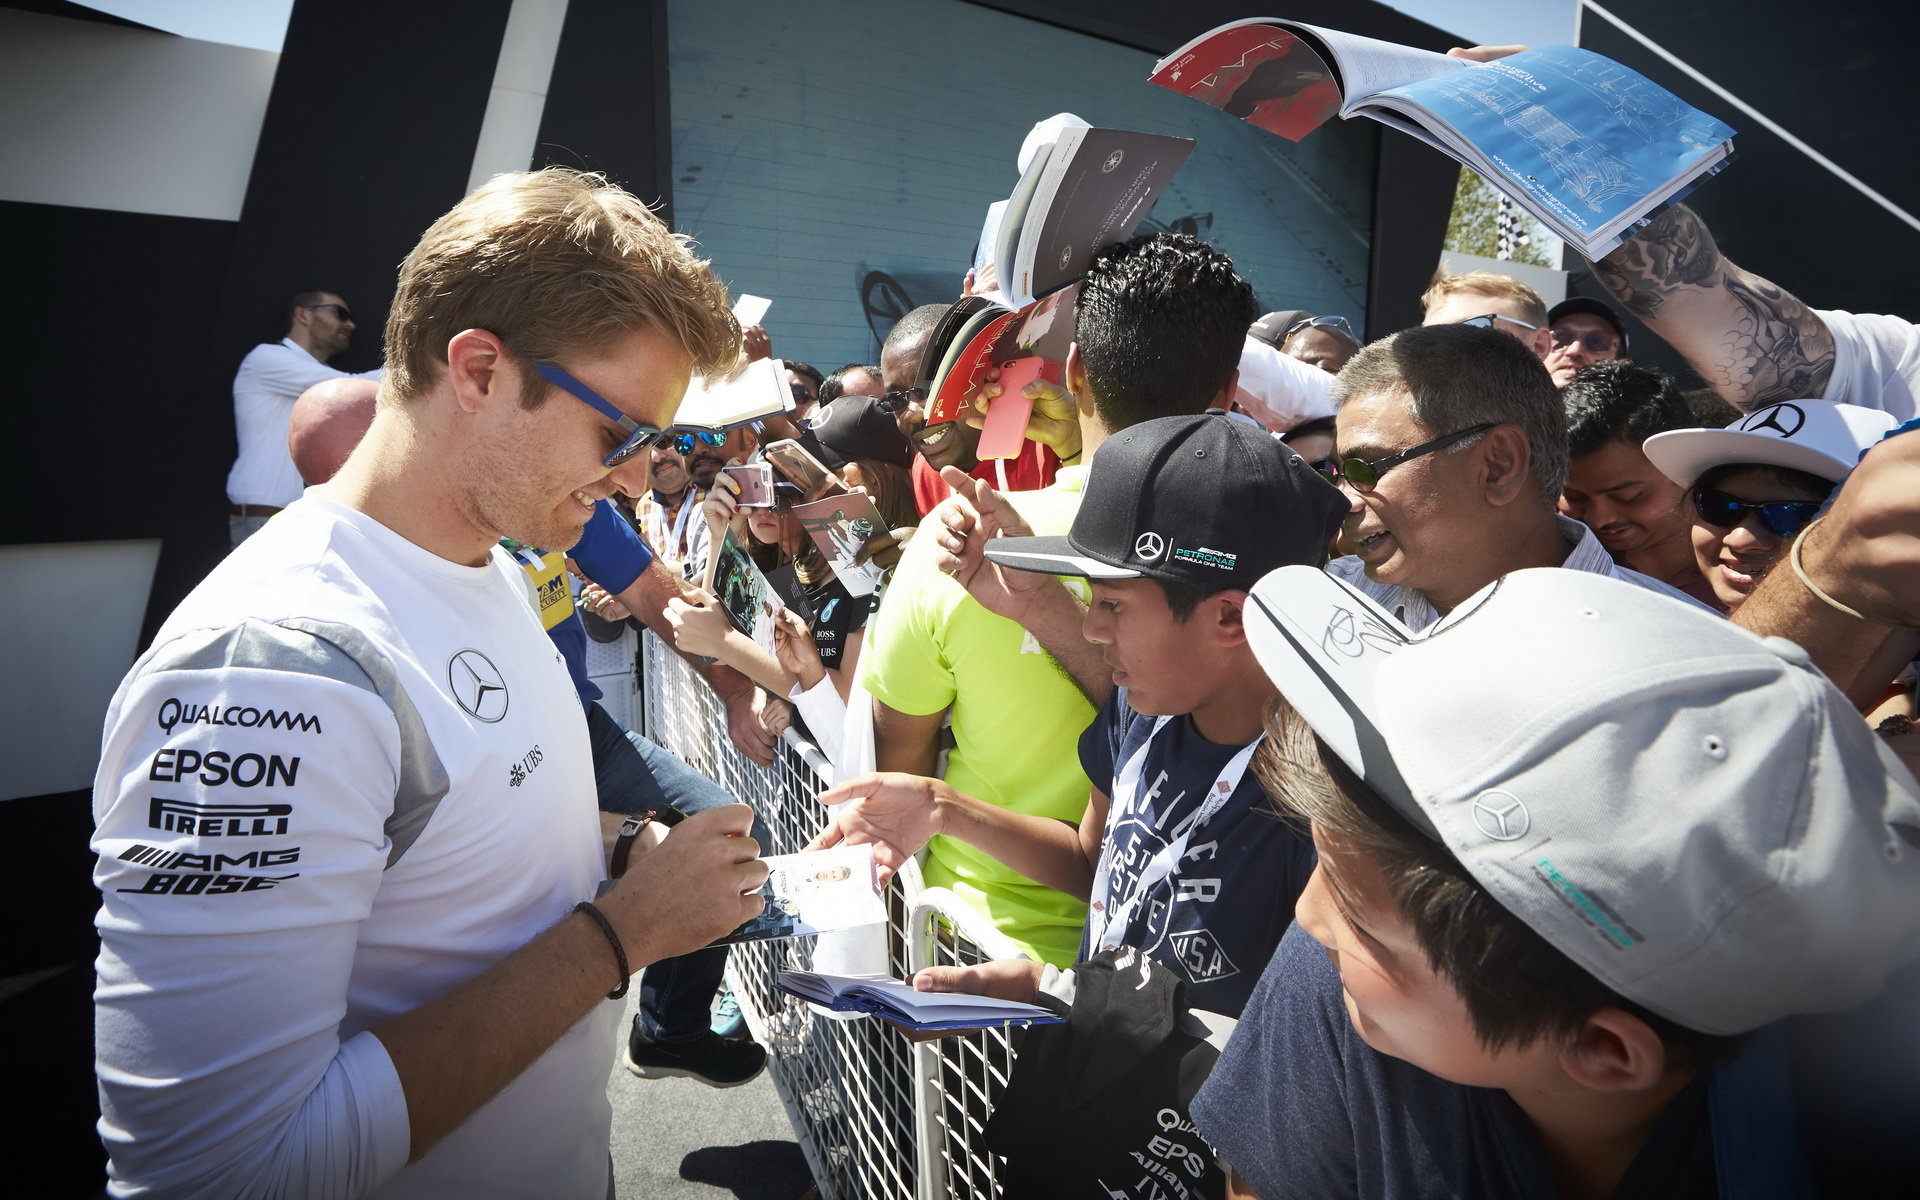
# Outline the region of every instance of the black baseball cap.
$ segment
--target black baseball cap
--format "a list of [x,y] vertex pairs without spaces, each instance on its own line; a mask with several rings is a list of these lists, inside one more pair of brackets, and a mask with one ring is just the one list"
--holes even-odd
[[1312,319],[1315,315],[1304,310],[1278,310],[1264,315],[1253,323],[1248,330],[1249,335],[1277,349],[1281,347],[1289,330],[1301,321]]
[[1263,575],[1286,564],[1320,565],[1350,502],[1274,436],[1213,409],[1201,415],[1162,418],[1132,426],[1110,437],[1094,454],[1076,519],[1066,537],[995,538],[985,548],[986,557],[1008,568],[1097,579],[1146,577],[1216,590],[1250,590]]
[[1549,310],[1547,324],[1549,328],[1563,316],[1578,313],[1593,315],[1607,322],[1613,329],[1620,341],[1620,348],[1624,352],[1628,344],[1628,336],[1626,328],[1618,313],[1602,301],[1582,296],[1574,296],[1563,300]]
[[816,410],[809,431],[817,444],[807,446],[828,467],[838,469],[857,459],[866,458],[891,463],[904,469],[911,466],[913,448],[893,416],[878,399],[862,395],[843,395]]

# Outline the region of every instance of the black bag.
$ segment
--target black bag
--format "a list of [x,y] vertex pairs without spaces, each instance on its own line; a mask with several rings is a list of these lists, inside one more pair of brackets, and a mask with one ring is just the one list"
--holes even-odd
[[985,1128],[988,1147],[1007,1158],[1005,1200],[1068,1198],[1183,1200],[1224,1197],[1226,1178],[1218,1160],[1191,1123],[1188,1105],[1218,1059],[1218,1051],[1185,1018],[1184,983],[1170,971],[1133,948],[1120,948],[1075,966],[1075,997],[1066,1023],[1026,1029],[1007,1091]]

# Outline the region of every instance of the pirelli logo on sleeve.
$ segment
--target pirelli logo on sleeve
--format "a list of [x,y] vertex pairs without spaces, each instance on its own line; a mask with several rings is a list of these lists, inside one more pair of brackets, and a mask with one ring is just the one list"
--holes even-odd
[[160,831],[199,837],[253,837],[286,835],[289,831],[292,805],[276,803],[246,804],[202,804],[153,796],[149,804],[149,827]]

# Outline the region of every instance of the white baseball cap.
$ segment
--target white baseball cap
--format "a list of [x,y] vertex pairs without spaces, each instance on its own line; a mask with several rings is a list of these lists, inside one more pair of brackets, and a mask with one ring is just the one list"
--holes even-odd
[[1354,588],[1312,568],[1285,566],[1265,576],[1252,591],[1245,618],[1249,642],[1265,671],[1326,744],[1392,808],[1446,848],[1496,900],[1607,987],[1682,1025],[1711,1034],[1742,1033],[1787,1015],[1844,1008],[1873,997],[1893,970],[1920,957],[1920,785],[1795,644],[1757,636],[1666,596],[1592,573],[1557,568],[1516,571],[1482,590],[1428,632],[1417,636]]
[[1757,410],[1725,429],[1703,428],[1672,430],[1649,437],[1643,444],[1644,453],[1657,469],[1682,487],[1692,487],[1708,470],[1721,465],[1755,463],[1798,469],[1834,482],[1845,479],[1862,454],[1898,423],[1890,414],[1879,410],[1812,399],[1779,403]]

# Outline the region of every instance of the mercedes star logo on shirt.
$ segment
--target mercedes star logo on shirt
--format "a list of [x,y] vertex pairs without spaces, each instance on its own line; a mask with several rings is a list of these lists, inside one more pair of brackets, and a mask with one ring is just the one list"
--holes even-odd
[[448,673],[450,690],[462,709],[478,720],[490,723],[501,721],[508,709],[508,691],[502,676],[493,663],[481,651],[463,648],[450,659]]

